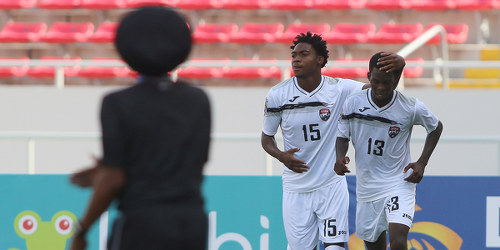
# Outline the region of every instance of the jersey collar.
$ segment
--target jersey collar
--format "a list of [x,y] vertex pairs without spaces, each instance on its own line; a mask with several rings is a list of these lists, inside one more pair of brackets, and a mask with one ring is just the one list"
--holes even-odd
[[310,92],[308,92],[300,87],[298,83],[297,79],[294,75],[293,80],[293,82],[298,91],[305,95],[309,97],[311,97],[317,93],[322,89],[324,85],[325,78],[326,77],[322,76],[320,84],[314,90]]
[[366,90],[368,101],[372,107],[376,110],[380,112],[384,111],[391,107],[394,103],[398,94],[398,93],[395,89],[393,92],[393,96],[390,102],[384,106],[382,107],[378,107],[372,99],[371,94],[372,89],[370,87],[367,92]]

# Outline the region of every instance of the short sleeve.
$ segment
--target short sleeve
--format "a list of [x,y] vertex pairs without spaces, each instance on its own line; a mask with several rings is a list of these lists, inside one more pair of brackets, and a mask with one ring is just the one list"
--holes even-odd
[[343,107],[342,112],[341,111],[339,118],[338,116],[339,121],[338,130],[338,137],[349,139],[350,137],[350,128],[349,119],[345,118],[347,117],[345,116],[349,114],[349,99],[344,103]]
[[101,108],[101,112],[100,116],[101,120],[102,138],[103,157],[100,164],[109,167],[125,167],[125,156],[126,154],[125,149],[126,145],[125,140],[125,132],[123,128],[124,125],[120,122],[120,114],[115,100],[110,97],[112,96],[106,96],[103,100]]
[[263,127],[262,132],[267,135],[270,136],[274,136],[277,132],[279,126],[281,122],[281,117],[282,111],[278,103],[279,103],[275,96],[273,95],[272,91],[270,91],[267,96],[266,98],[264,110],[264,116]]
[[427,133],[430,133],[436,129],[438,125],[439,119],[426,107],[424,103],[418,100],[416,100],[415,109],[414,124],[417,125],[421,125],[426,129]]
[[348,79],[342,79],[340,83],[342,84],[342,88],[345,95],[348,96],[357,92],[361,91],[365,83]]

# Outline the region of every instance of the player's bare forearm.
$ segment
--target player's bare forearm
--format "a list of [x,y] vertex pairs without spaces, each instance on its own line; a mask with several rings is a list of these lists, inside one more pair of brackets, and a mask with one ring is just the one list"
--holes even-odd
[[309,170],[309,166],[306,166],[306,163],[294,157],[294,153],[301,150],[298,148],[293,148],[289,150],[284,152],[280,150],[277,146],[274,136],[269,136],[263,133],[262,132],[261,139],[261,144],[264,150],[270,155],[277,159],[281,162],[288,168],[293,171],[299,173],[305,172]]
[[94,189],[87,209],[84,215],[80,221],[81,227],[86,231],[108,207],[116,196],[120,193],[126,182],[125,174],[123,170],[119,168],[103,167],[99,167],[94,180],[93,187]]
[[442,132],[443,126],[440,120],[436,129],[427,135],[426,139],[422,153],[420,157],[416,162],[412,163],[405,167],[404,172],[405,174],[409,169],[413,169],[413,172],[404,180],[414,183],[419,183],[422,179],[424,175],[425,168],[438,142]]
[[349,144],[349,140],[346,138],[341,137],[337,137],[336,142],[336,161],[334,167],[334,171],[339,175],[345,175],[345,173],[350,173],[350,171],[346,165],[347,164],[348,164],[350,160],[346,155],[348,148]]
[[440,120],[436,129],[427,135],[423,149],[420,157],[417,162],[423,163],[421,164],[427,165],[428,161],[430,158],[439,140],[442,133],[443,127],[443,125]]

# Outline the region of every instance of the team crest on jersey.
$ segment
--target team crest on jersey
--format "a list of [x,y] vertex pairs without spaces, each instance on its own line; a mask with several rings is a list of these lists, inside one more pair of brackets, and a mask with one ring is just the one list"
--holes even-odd
[[400,130],[401,129],[397,126],[391,126],[389,129],[388,133],[390,137],[390,138],[394,138],[395,137],[399,134]]
[[324,108],[320,110],[319,113],[320,118],[324,121],[326,121],[330,118],[331,114],[330,110],[328,108]]

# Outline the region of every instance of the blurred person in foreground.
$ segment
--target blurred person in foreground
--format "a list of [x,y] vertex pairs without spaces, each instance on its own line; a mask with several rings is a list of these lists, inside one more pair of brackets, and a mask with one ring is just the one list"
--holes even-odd
[[[386,231],[389,230],[390,250],[406,250],[408,234],[412,224],[415,208],[415,194],[416,184],[422,180],[425,168],[442,132],[443,126],[437,117],[418,99],[404,95],[396,90],[401,72],[384,72],[377,64],[378,59],[383,56],[380,52],[371,57],[369,64],[368,78],[372,87],[349,97],[344,104],[339,125],[336,150],[337,159],[335,165],[335,170],[338,176],[350,172],[346,165],[350,161],[346,155],[350,138],[355,150],[357,184],[356,191],[357,202],[356,215],[356,234],[359,238],[363,239],[368,250],[383,250],[387,248],[386,237]],[[427,136],[420,158],[415,162],[411,162],[410,151],[410,141],[413,125],[421,125],[427,130]]]
[[114,223],[108,249],[181,249],[200,250],[206,248],[207,234],[207,219],[204,209],[204,203],[201,193],[202,171],[208,157],[211,125],[211,112],[208,97],[203,91],[184,82],[172,82],[167,73],[186,60],[192,46],[190,30],[185,19],[173,10],[165,7],[143,7],[127,14],[122,20],[117,30],[115,45],[122,58],[133,69],[141,73],[141,78],[135,85],[107,95],[103,98],[101,110],[102,141],[103,155],[93,167],[74,174],[71,178],[71,182],[82,187],[92,187],[93,191],[88,207],[78,224],[71,246],[72,250],[85,249],[86,243],[85,234],[91,226],[108,207],[114,199],[118,199],[118,208],[121,213]]
[[[315,248],[319,241],[323,242],[326,250],[343,250],[349,238],[348,217],[349,197],[346,178],[334,173],[335,155],[335,140],[337,136],[338,119],[343,104],[349,95],[360,91],[369,86],[355,80],[328,77],[321,74],[321,70],[326,64],[329,58],[326,42],[320,35],[307,32],[296,36],[291,47],[292,67],[295,76],[272,87],[266,98],[265,113],[261,138],[262,147],[269,154],[283,163],[283,221],[289,250],[310,250]],[[401,72],[405,64],[404,58],[394,53],[386,53],[378,62],[383,70]],[[277,131],[280,126],[284,141],[284,152],[279,149],[274,137]]]

